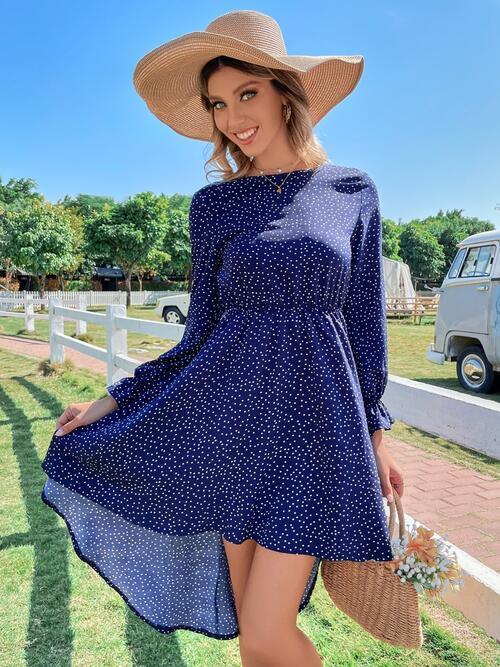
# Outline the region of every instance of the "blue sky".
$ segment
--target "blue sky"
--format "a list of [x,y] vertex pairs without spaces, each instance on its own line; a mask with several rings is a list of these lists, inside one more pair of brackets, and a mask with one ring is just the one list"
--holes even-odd
[[0,43],[2,101],[0,105],[0,174],[5,183],[10,177],[31,177],[38,182],[39,190],[51,201],[80,192],[113,196],[120,201],[140,191],[191,194],[206,183],[203,166],[210,153],[210,144],[181,136],[153,116],[133,87],[132,75],[136,62],[153,48],[184,33],[204,29],[215,17],[235,9],[254,9],[272,15],[281,26],[289,54],[330,55],[363,54],[366,68],[356,90],[316,125],[316,132],[333,163],[360,168],[371,175],[378,187],[383,215],[403,222],[451,208],[464,208],[464,214],[490,220],[500,229],[500,152],[500,0],[424,0],[418,3],[360,0],[355,3],[319,2],[255,2],[248,4],[191,0],[190,4],[123,0],[26,1],[22,3],[0,0],[3,28]]

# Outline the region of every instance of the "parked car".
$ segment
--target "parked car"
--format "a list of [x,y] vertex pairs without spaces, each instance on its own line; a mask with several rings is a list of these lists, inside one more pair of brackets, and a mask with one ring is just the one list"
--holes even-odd
[[159,298],[156,306],[154,310],[165,322],[177,324],[184,324],[186,319],[190,301],[190,292],[182,292]]
[[500,382],[500,229],[470,235],[458,244],[458,250],[453,262],[439,290],[440,296],[436,319],[434,338],[427,351],[427,359],[434,363],[442,364],[446,361],[456,362],[456,371],[460,384],[469,391],[480,393],[494,393]]

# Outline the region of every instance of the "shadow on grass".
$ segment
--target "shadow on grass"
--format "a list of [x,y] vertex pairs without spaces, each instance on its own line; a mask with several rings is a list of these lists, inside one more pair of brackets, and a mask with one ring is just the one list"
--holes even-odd
[[[34,558],[33,578],[25,644],[25,664],[29,667],[70,667],[73,659],[74,632],[72,628],[70,608],[71,582],[68,549],[68,539],[72,548],[70,536],[66,528],[60,525],[57,514],[42,502],[40,494],[47,477],[42,468],[33,439],[32,428],[33,419],[21,410],[0,385],[0,402],[11,428],[13,451],[18,465],[20,486],[29,528],[27,533],[4,535],[0,541],[0,549],[32,545]],[[125,633],[127,646],[130,652],[131,664],[143,667],[181,667],[187,664],[181,655],[175,632],[168,635],[160,633],[141,619],[125,604]],[[24,377],[13,377],[51,416],[42,418],[56,420],[65,408],[58,399]]]
[[[0,402],[11,427],[13,452],[16,458],[19,472],[19,482],[29,529],[24,535],[9,535],[2,538],[1,548],[9,548],[14,541],[33,546],[34,564],[29,615],[26,640],[25,665],[70,665],[73,634],[71,630],[69,604],[71,589],[66,548],[66,538],[53,512],[46,511],[41,505],[39,494],[46,477],[42,471],[32,436],[32,419],[22,411],[0,386]],[[47,395],[45,402],[55,410],[57,403],[54,398]],[[17,377],[24,385],[29,384]],[[56,607],[56,612],[50,612]]]

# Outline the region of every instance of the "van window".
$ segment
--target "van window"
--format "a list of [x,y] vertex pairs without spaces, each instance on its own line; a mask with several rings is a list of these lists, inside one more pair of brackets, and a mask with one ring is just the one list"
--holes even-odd
[[495,253],[495,245],[488,246],[481,246],[469,248],[463,267],[460,273],[460,277],[482,277],[490,275]]
[[461,248],[456,255],[450,268],[448,274],[448,278],[456,278],[462,262],[464,256],[467,251],[467,248]]

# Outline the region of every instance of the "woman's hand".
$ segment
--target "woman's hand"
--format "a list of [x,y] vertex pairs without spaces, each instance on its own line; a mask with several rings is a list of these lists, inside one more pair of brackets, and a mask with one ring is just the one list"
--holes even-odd
[[86,425],[96,421],[105,415],[117,409],[118,405],[113,397],[109,395],[101,399],[87,402],[77,403],[72,403],[67,407],[62,415],[57,419],[56,424],[57,430],[55,436],[62,436],[67,434],[79,426]]
[[402,497],[404,490],[404,476],[402,470],[394,461],[390,453],[386,448],[383,438],[384,429],[380,429],[371,434],[371,438],[378,471],[383,495],[385,496],[388,502],[393,502],[392,487],[394,487],[398,495]]

